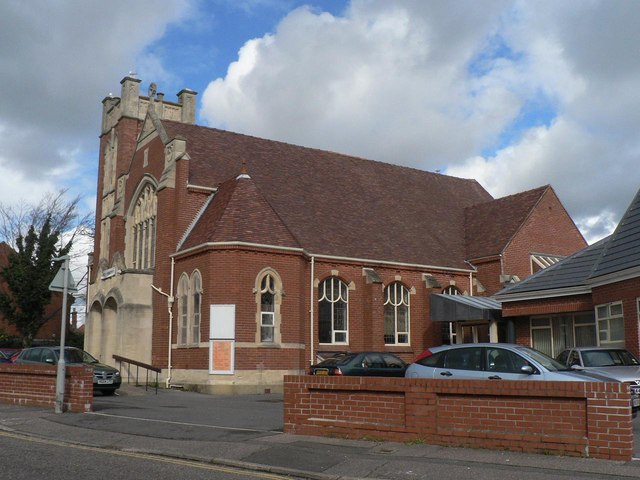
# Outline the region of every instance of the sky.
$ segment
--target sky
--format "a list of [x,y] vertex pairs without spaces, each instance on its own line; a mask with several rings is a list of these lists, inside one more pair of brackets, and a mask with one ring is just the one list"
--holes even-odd
[[71,195],[82,194],[84,209],[94,210],[102,100],[110,94],[120,95],[120,79],[135,74],[141,81],[141,93],[154,81],[167,101],[176,101],[175,94],[185,87],[198,91],[198,124],[476,180],[496,198],[550,184],[589,243],[612,232],[640,185],[640,2],[617,0],[514,1],[508,0],[147,0],[1,0],[0,13],[0,204],[37,202],[45,192],[68,188]]

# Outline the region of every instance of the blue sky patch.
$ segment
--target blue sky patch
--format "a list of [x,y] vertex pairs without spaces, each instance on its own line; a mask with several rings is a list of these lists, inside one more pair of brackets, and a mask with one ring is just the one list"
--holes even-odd
[[493,156],[500,150],[519,141],[525,131],[535,127],[544,126],[548,127],[557,116],[558,110],[551,98],[542,92],[538,92],[537,96],[528,99],[521,108],[517,117],[509,124],[505,127],[494,144],[483,149],[481,153],[484,158]]

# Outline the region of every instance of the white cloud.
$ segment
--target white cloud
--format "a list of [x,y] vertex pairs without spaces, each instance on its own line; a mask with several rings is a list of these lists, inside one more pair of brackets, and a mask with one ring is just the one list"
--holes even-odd
[[640,39],[640,4],[632,2],[579,1],[553,2],[444,2],[376,1],[354,0],[342,18],[298,8],[283,19],[274,33],[247,42],[225,76],[211,82],[202,96],[202,116],[212,125],[267,137],[431,170],[446,169],[447,173],[476,178],[496,197],[550,183],[588,239],[601,237],[621,215],[640,183],[636,174],[640,151],[637,128],[640,121],[640,60],[634,47]]
[[[417,15],[407,6],[425,10],[414,2],[354,2],[345,17],[335,17],[327,13],[317,14],[306,8],[295,10],[282,21],[274,34],[250,41],[240,50],[238,60],[230,66],[226,77],[212,82],[203,94],[203,115],[211,124],[268,137],[395,162],[439,168],[446,159],[463,157],[484,147],[487,125],[499,125],[512,119],[517,114],[520,101],[503,85],[490,79],[476,79],[468,77],[467,66],[486,30],[491,30],[497,22],[495,13],[500,3],[478,5],[465,2],[465,8],[470,10],[461,34],[453,36],[446,32],[462,9],[450,9],[445,4],[433,3],[432,16]],[[490,135],[496,136],[500,130],[493,130]]]
[[[3,87],[0,106],[0,164],[10,175],[12,188],[0,189],[0,202],[7,202],[41,193],[54,181],[65,181],[61,175],[77,168],[81,153],[95,149],[100,119],[100,102],[129,70],[135,70],[146,46],[163,35],[168,24],[179,20],[190,12],[187,0],[146,0],[131,2],[119,0],[106,3],[95,0],[81,2],[34,0],[27,6],[20,0],[0,1],[0,82]],[[147,70],[153,69],[147,57]],[[95,163],[96,157],[83,160]]]

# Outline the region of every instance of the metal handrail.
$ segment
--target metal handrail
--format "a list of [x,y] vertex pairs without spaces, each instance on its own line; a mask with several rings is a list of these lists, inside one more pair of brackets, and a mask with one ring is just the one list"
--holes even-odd
[[[136,366],[136,382],[135,386],[139,386],[138,380],[139,368],[144,368],[146,371],[146,378],[145,391],[149,390],[148,389],[149,377],[149,371],[155,372],[156,374],[155,391],[156,389],[156,396],[158,392],[158,376],[161,372],[161,368],[131,359],[130,359],[114,354],[113,359],[118,362],[120,366],[120,370],[122,371],[122,363],[127,363],[127,364]],[[130,374],[130,369],[127,369],[128,374],[127,377],[127,383],[130,384],[131,375]]]

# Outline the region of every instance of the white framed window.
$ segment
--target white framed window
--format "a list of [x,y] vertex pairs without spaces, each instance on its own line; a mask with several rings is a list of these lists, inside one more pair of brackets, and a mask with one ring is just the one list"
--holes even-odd
[[[458,341],[458,334],[457,330],[462,328],[462,326],[458,326],[455,322],[447,322],[443,327],[443,343],[456,344]],[[455,285],[451,285],[442,289],[442,294],[449,295],[462,295],[462,293]]]
[[319,343],[332,344],[344,344],[348,343],[348,286],[338,278],[334,276],[326,279],[319,285],[318,316],[318,332]]
[[578,347],[591,347],[597,345],[597,335],[595,318],[592,312],[581,312],[579,313],[534,317],[530,317],[530,335],[532,347],[554,358],[567,348]]
[[449,295],[462,295],[462,293],[455,285],[451,285],[447,287],[446,287],[442,290],[442,294]]
[[531,274],[535,273],[541,270],[553,265],[557,263],[564,258],[564,256],[549,254],[536,254],[532,253],[530,256],[531,270]]
[[599,345],[604,345],[608,346],[615,345],[624,346],[624,322],[622,302],[615,302],[596,306],[596,318],[598,330],[598,337]]
[[282,281],[277,272],[271,268],[266,268],[258,274],[255,285],[256,317],[257,326],[256,337],[256,342],[266,344],[279,344],[281,341],[281,326],[282,322],[280,309],[281,305],[283,292]]
[[391,345],[395,344],[402,345],[409,345],[410,311],[410,293],[408,289],[399,282],[395,282],[385,287],[384,318],[384,343]]
[[275,291],[274,280],[271,274],[266,274],[262,279],[260,293],[260,341],[270,343],[274,342],[275,316]]

